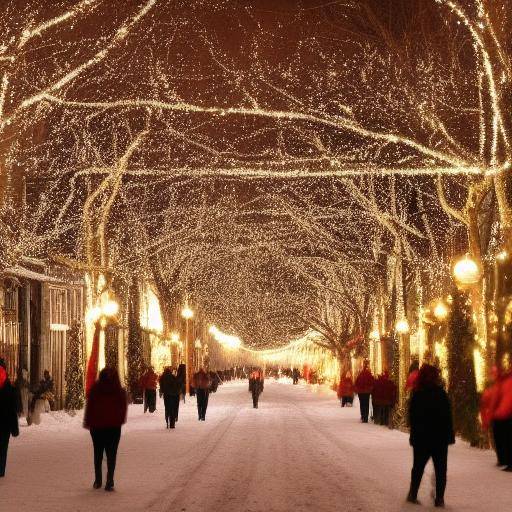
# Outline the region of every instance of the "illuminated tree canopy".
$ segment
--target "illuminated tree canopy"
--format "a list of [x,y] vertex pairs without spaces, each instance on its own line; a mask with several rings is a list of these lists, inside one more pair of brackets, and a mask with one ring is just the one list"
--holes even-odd
[[[0,207],[1,264],[10,266],[19,255],[67,255],[93,272],[107,269],[118,277],[137,274],[156,280],[172,294],[191,293],[209,315],[256,345],[272,347],[309,328],[346,332],[348,337],[368,332],[369,299],[385,272],[384,254],[408,262],[411,274],[428,272],[431,283],[439,283],[454,251],[464,250],[466,230],[472,252],[489,243],[490,227],[499,222],[503,239],[512,232],[511,153],[511,17],[508,0],[334,1],[270,2],[131,0],[115,6],[105,0],[60,1],[6,0],[0,13]],[[13,198],[25,183],[24,208],[13,208]]]

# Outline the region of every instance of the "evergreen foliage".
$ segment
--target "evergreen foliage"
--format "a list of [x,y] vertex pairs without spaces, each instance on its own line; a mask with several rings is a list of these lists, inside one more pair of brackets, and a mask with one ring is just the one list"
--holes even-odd
[[128,314],[128,328],[127,359],[127,381],[128,388],[132,401],[136,401],[141,398],[142,393],[139,382],[143,372],[144,364],[141,329],[139,316],[140,312],[140,300],[138,284],[135,282],[130,285],[129,293]]
[[84,405],[84,376],[83,353],[83,336],[79,323],[75,322],[72,325],[67,338],[67,357],[65,374],[66,388],[65,409],[69,411],[82,409]]
[[475,329],[473,324],[471,307],[468,294],[455,289],[452,291],[453,300],[451,314],[449,320],[447,342],[448,348],[449,394],[452,404],[455,431],[464,439],[470,442],[473,446],[479,444],[481,435],[478,419],[479,407],[479,399],[477,391],[474,363]]

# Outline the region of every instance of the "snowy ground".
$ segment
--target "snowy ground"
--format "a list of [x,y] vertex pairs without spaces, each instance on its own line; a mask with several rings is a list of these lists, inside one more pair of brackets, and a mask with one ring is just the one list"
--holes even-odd
[[[430,506],[431,466],[427,470],[420,495],[425,507],[406,505],[404,501],[409,481],[411,453],[406,434],[373,425],[359,424],[357,409],[341,409],[333,392],[320,388],[267,381],[258,411],[252,408],[246,382],[223,385],[211,398],[205,423],[197,420],[194,399],[187,399],[187,405],[181,404],[180,417],[176,430],[166,430],[161,402],[155,415],[143,415],[140,406],[131,406],[120,446],[114,493],[93,490],[92,448],[88,432],[81,427],[81,416],[71,418],[63,412],[44,415],[42,425],[22,428],[20,437],[11,441],[6,478],[0,481],[0,511],[5,512],[133,512],[138,511],[161,512],[221,512],[382,511],[435,510]],[[493,453],[469,448],[460,442],[450,449],[447,497],[447,509],[464,511],[509,510],[512,494],[512,476],[495,469]]]

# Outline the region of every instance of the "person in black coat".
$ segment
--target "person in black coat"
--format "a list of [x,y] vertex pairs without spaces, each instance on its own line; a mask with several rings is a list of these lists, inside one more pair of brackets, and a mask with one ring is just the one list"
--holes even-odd
[[160,395],[163,396],[164,400],[166,428],[175,428],[175,424],[178,418],[179,406],[179,401],[182,388],[180,379],[172,373],[171,367],[166,367],[159,380],[160,388]]
[[7,454],[10,436],[17,437],[19,432],[17,409],[16,391],[10,382],[6,370],[6,366],[4,361],[0,359],[0,477],[4,477],[5,473]]
[[263,374],[258,370],[254,370],[251,374],[249,378],[249,390],[252,395],[253,404],[253,408],[258,408],[259,395],[263,392],[264,386]]
[[413,448],[414,461],[411,473],[411,483],[407,501],[418,504],[417,496],[424,470],[428,460],[432,458],[435,470],[436,486],[435,507],[444,507],[444,495],[447,478],[447,464],[448,446],[455,443],[455,439],[453,427],[451,405],[446,392],[442,386],[439,371],[436,367],[426,364],[419,371],[416,388],[413,393],[409,405],[410,443]]

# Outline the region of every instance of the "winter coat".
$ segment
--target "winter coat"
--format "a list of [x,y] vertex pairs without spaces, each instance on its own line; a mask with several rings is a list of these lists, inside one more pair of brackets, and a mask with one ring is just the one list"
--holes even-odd
[[359,374],[355,382],[355,391],[359,394],[364,394],[371,393],[374,385],[374,378],[371,372],[368,368],[364,368]]
[[347,397],[353,397],[354,395],[354,385],[351,377],[345,377],[343,378],[342,378],[338,386],[337,393],[338,398]]
[[397,388],[394,382],[390,380],[388,376],[384,375],[380,375],[375,381],[374,386],[372,392],[372,401],[373,405],[380,406],[394,406],[396,402],[397,394]]
[[121,386],[119,382],[119,378],[102,380],[100,374],[100,379],[95,382],[90,390],[86,405],[84,417],[84,427],[90,429],[112,428],[119,427],[126,422],[127,410],[127,396],[126,392]]
[[0,431],[9,433],[16,438],[19,434],[16,393],[8,378],[6,371],[1,365],[0,368]]
[[179,378],[170,372],[164,371],[159,381],[160,385],[160,393],[165,395],[172,396],[179,396],[181,392],[181,382]]
[[53,400],[54,386],[53,379],[49,378],[44,378],[40,381],[37,389],[34,394],[36,399],[40,399]]
[[512,419],[512,372],[499,380],[496,392],[495,400],[493,405],[492,418],[498,420],[505,420]]
[[211,384],[210,380],[209,375],[204,372],[205,371],[200,370],[200,371],[194,374],[193,377],[192,382],[192,386],[196,389],[208,390],[209,389]]
[[153,370],[149,370],[141,377],[140,381],[140,385],[142,389],[147,389],[156,390],[158,381],[158,376]]
[[408,376],[407,380],[406,381],[406,389],[412,391],[416,390],[419,373],[419,370],[417,369],[411,372]]
[[409,406],[410,444],[416,447],[421,447],[434,448],[454,444],[455,440],[452,419],[451,405],[446,391],[439,385],[434,385],[426,387],[418,388],[413,392]]
[[482,426],[483,430],[488,430],[493,419],[493,406],[498,388],[497,384],[493,384],[493,385],[485,389],[481,396],[480,403],[480,414]]
[[264,388],[264,382],[262,378],[258,377],[251,377],[249,380],[249,390],[250,392],[258,394],[258,395],[262,393]]

